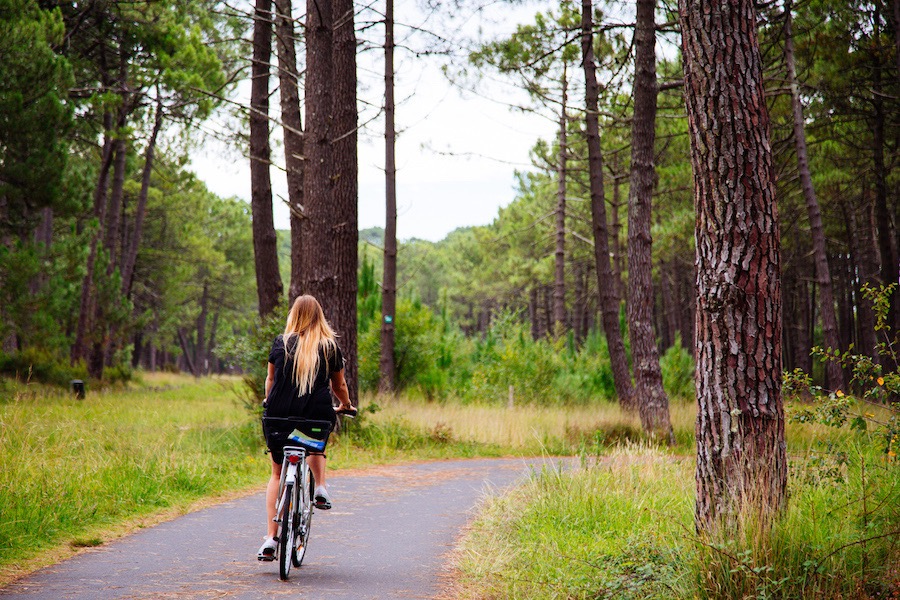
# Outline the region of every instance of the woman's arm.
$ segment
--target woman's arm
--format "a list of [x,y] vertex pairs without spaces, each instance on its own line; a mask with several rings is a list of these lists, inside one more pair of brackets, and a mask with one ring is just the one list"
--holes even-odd
[[332,373],[330,379],[332,391],[334,395],[338,400],[342,409],[348,409],[352,406],[349,397],[349,391],[345,379],[343,369]]
[[275,371],[275,365],[270,362],[268,366],[267,376],[265,382],[265,395],[267,399],[271,388],[274,383]]

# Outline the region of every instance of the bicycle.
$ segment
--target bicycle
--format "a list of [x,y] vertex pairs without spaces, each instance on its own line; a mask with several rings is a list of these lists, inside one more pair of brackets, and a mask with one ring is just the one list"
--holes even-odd
[[[331,422],[289,417],[263,417],[264,423],[287,425],[295,427],[291,433],[284,432],[286,439],[298,445],[284,445],[284,455],[277,497],[275,520],[278,524],[277,545],[276,553],[279,564],[279,575],[281,580],[287,580],[292,566],[299,568],[305,556],[310,534],[314,503],[315,479],[306,459],[311,452],[321,453],[325,448],[332,426]],[[354,409],[337,413],[353,418],[358,412]]]

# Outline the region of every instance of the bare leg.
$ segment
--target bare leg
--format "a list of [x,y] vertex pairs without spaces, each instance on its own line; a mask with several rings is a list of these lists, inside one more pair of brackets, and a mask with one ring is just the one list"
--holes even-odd
[[315,479],[316,487],[323,486],[325,485],[325,472],[326,460],[323,455],[309,455],[307,461]]
[[266,505],[268,521],[267,522],[267,537],[274,538],[277,534],[277,529],[278,525],[274,520],[276,513],[276,507],[278,490],[282,469],[282,465],[278,463],[272,462],[272,475],[267,485],[266,496]]

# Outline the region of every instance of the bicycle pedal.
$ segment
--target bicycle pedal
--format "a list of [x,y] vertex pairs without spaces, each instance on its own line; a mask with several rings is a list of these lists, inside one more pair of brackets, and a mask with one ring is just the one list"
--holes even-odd
[[268,562],[272,562],[275,560],[276,556],[274,554],[270,556],[262,556],[258,555],[258,561]]

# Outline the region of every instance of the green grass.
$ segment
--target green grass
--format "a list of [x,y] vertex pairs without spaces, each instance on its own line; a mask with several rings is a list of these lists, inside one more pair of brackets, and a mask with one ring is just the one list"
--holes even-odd
[[6,388],[0,407],[0,568],[63,544],[79,547],[98,545],[109,532],[127,530],[135,520],[168,509],[184,509],[197,499],[224,494],[258,483],[264,477],[268,458],[262,453],[257,430],[249,414],[235,401],[230,379],[197,379],[168,375],[144,376],[144,382],[125,389],[90,392],[82,402],[58,391],[38,386]]
[[788,506],[768,536],[749,526],[740,539],[700,538],[693,526],[694,460],[643,444],[625,444],[572,473],[544,473],[509,495],[490,501],[455,555],[461,582],[454,593],[460,598],[670,599],[707,598],[900,598],[900,465],[886,456],[875,438],[809,426],[789,426],[791,465]]

